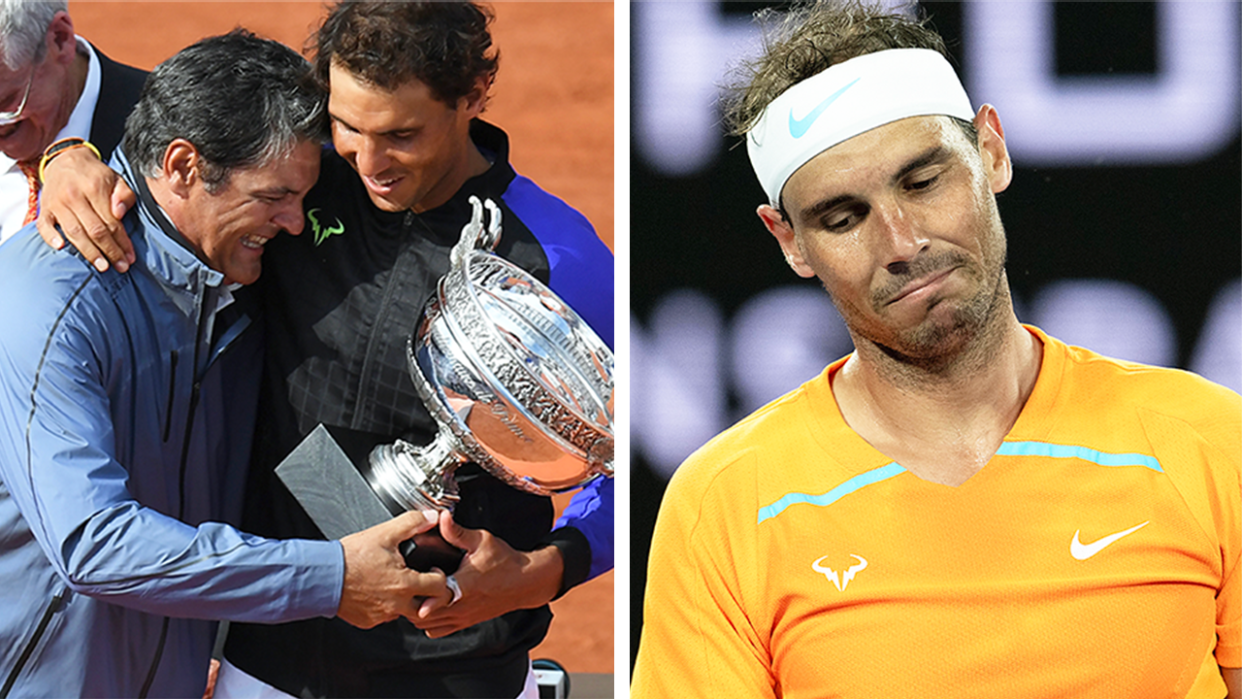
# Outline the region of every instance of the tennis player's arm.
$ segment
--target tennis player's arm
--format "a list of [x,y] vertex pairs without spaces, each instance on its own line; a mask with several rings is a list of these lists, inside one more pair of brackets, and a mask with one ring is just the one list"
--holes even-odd
[[46,165],[40,198],[40,210],[36,225],[45,242],[59,250],[67,241],[101,272],[106,271],[112,263],[122,273],[135,261],[135,252],[120,219],[136,202],[136,196],[119,175],[87,148],[76,148],[64,152]]
[[1242,668],[1220,668],[1228,690],[1226,699],[1242,699]]
[[756,550],[753,517],[738,514],[746,509],[735,482],[754,481],[754,477],[733,479],[736,485],[721,489],[710,468],[692,458],[678,470],[665,494],[653,538],[645,593],[643,627],[630,696],[634,699],[741,697],[747,699],[776,699],[777,689],[770,656],[755,601],[763,592],[756,589],[756,561],[738,559],[744,552]]

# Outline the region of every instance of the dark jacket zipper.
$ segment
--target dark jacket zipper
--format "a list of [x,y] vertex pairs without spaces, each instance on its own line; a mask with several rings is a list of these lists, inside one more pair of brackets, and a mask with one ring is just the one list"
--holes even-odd
[[372,382],[368,378],[373,370],[373,365],[378,361],[376,345],[380,340],[385,324],[382,320],[387,315],[386,311],[392,304],[396,289],[401,288],[404,254],[408,249],[401,252],[391,270],[392,277],[385,288],[365,345],[362,364],[359,370],[355,398],[351,407],[352,415],[349,426],[354,429],[363,429],[370,414],[365,414],[361,406],[369,394],[368,387]]
[[[195,378],[192,388],[185,426],[184,438],[179,471],[179,497],[177,518],[181,520],[184,516],[185,500],[185,480],[194,418],[201,391],[201,380]],[[165,616],[156,653],[141,691],[139,695],[140,699],[145,699],[154,680],[165,646],[170,619]],[[205,314],[200,316],[196,335],[194,357],[191,369],[193,376],[197,373],[200,349],[203,343],[203,337]],[[168,417],[170,422],[174,389],[170,389]],[[178,356],[175,350],[172,355],[172,366],[174,379]],[[224,349],[212,362],[218,361],[236,342],[236,337],[234,342]],[[166,423],[165,441],[168,439]],[[211,367],[205,367],[204,373]]]
[[185,481],[188,464],[188,456],[190,448],[190,439],[192,431],[194,417],[199,399],[201,383],[197,380],[193,384],[187,417],[185,434],[181,456],[179,475],[179,486],[178,519],[182,519],[184,515],[185,501]]
[[146,699],[150,691],[151,686],[155,678],[156,672],[160,662],[165,645],[170,621],[169,617],[165,617],[163,621],[160,637],[158,643],[154,661],[150,669],[142,687],[138,695],[138,699]]
[[178,350],[171,350],[170,363],[170,379],[169,390],[166,409],[166,417],[163,438],[164,443],[169,441],[171,429],[171,422],[173,414],[173,406],[175,394],[177,370],[178,358]]
[[[191,375],[195,377],[187,413],[179,473],[179,497],[177,519],[184,518],[185,490],[185,477],[194,417],[201,383],[197,376],[199,356],[206,315],[202,311],[202,302],[200,299],[199,318],[197,325]],[[164,617],[161,632],[155,655],[139,695],[139,699],[145,699],[153,682],[161,660],[171,619]],[[175,390],[175,383],[170,391],[169,406],[169,424],[171,421],[172,396]],[[174,379],[177,355],[175,351],[172,356],[174,373]]]
[[32,637],[17,660],[13,669],[0,691],[0,699],[7,697],[25,664],[29,659],[55,613],[59,610],[66,594],[63,592],[53,597],[44,612],[36,628]]

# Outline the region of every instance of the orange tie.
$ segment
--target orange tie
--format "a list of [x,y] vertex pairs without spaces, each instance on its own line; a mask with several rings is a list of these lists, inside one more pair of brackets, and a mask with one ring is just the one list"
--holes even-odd
[[27,179],[29,191],[28,196],[28,209],[25,217],[23,221],[23,226],[35,220],[37,216],[38,210],[40,184],[37,173],[37,163],[19,162],[19,167],[25,175]]

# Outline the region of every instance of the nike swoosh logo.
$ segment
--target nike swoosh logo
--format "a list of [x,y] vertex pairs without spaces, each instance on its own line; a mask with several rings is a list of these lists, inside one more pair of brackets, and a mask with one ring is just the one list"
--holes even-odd
[[791,108],[789,115],[789,130],[792,137],[796,139],[800,138],[808,131],[810,127],[823,112],[829,106],[847,90],[862,78],[856,78],[819,103],[814,109],[801,119],[795,119]]
[[1132,528],[1106,536],[1089,544],[1084,544],[1079,541],[1080,530],[1076,531],[1070,547],[1071,555],[1078,560],[1085,560],[1093,556],[1109,545],[1145,526],[1150,521],[1146,521]]

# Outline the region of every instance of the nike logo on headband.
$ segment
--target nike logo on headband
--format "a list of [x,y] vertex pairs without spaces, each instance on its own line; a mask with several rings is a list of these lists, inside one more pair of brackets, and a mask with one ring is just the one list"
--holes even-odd
[[800,119],[795,118],[791,109],[789,116],[789,130],[792,137],[796,139],[801,138],[824,111],[847,90],[859,81],[861,77],[847,84],[822,101],[804,117]]

